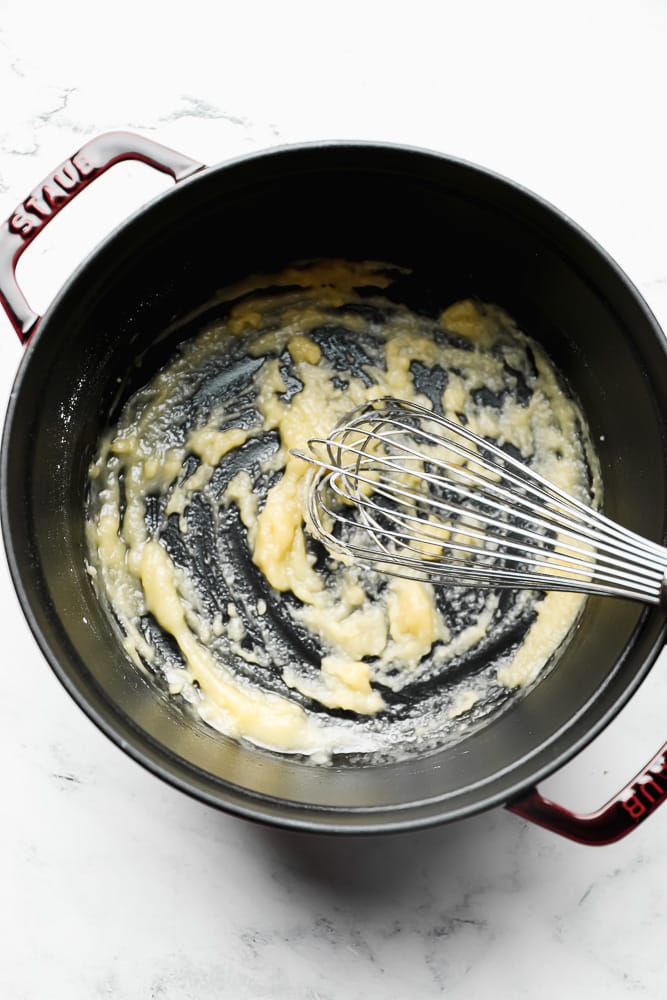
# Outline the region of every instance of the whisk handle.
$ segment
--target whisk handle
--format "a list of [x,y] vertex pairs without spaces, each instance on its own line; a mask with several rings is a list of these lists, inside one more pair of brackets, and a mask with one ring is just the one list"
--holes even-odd
[[667,742],[659,752],[627,786],[598,811],[588,814],[575,813],[541,795],[537,788],[533,788],[508,804],[507,809],[523,818],[572,840],[587,845],[600,846],[618,841],[630,833],[667,799]]

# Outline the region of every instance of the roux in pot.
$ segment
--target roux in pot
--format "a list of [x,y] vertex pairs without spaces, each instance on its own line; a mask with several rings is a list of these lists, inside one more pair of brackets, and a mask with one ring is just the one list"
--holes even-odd
[[120,626],[125,652],[223,733],[276,751],[306,755],[321,763],[341,753],[379,760],[423,752],[459,737],[508,703],[514,692],[533,682],[572,631],[584,602],[578,594],[433,589],[429,584],[390,577],[328,556],[308,531],[306,508],[307,465],[289,451],[326,434],[354,407],[385,394],[421,403],[495,441],[584,503],[599,503],[598,467],[580,409],[543,351],[497,306],[465,299],[432,316],[409,308],[392,289],[403,273],[384,264],[333,261],[304,264],[222,291],[196,335],[180,344],[172,360],[145,386],[128,399],[116,424],[103,437],[90,471],[89,569],[99,595]]

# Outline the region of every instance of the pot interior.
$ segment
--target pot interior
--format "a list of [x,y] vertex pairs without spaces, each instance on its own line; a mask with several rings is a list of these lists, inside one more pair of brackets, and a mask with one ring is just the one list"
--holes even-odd
[[210,170],[161,197],[127,223],[81,266],[53,305],[24,357],[7,422],[4,445],[4,530],[12,571],[31,626],[54,669],[80,704],[110,736],[155,772],[203,799],[244,814],[301,827],[347,830],[393,829],[453,818],[509,798],[566,760],[613,716],[647,671],[664,641],[663,612],[621,600],[589,599],[578,629],[554,668],[509,710],[447,750],[396,764],[321,768],[236,744],[194,719],[178,700],[156,695],[155,686],[128,661],[85,571],[84,508],[88,465],[100,432],[124,402],[173,352],[176,338],[163,331],[233,280],[310,256],[384,260],[411,268],[410,305],[426,309],[472,295],[499,304],[548,352],[581,401],[602,463],[605,514],[656,541],[665,539],[665,409],[667,369],[660,331],[632,287],[600,250],[554,210],[510,184],[471,166],[424,153],[383,147],[332,146],[282,150]]

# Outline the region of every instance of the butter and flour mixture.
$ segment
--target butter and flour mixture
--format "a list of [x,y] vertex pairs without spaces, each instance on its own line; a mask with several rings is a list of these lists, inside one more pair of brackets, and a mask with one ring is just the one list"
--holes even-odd
[[402,273],[383,264],[332,261],[303,264],[226,289],[202,314],[198,331],[181,342],[169,364],[127,401],[115,426],[103,437],[89,473],[89,572],[99,595],[117,622],[127,654],[169,691],[188,700],[205,721],[231,737],[323,762],[342,754],[369,759],[397,758],[443,745],[498,710],[538,675],[575,626],[584,601],[579,595],[431,587],[334,560],[308,532],[305,489],[308,466],[289,451],[324,435],[355,406],[384,395],[412,400],[462,423],[503,447],[587,504],[600,500],[597,465],[581,413],[543,351],[496,305],[466,300],[428,314],[411,310],[396,293]]

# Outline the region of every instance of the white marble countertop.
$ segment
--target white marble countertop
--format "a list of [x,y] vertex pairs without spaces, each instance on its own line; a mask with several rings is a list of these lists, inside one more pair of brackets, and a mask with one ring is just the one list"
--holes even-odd
[[[575,846],[497,809],[461,823],[410,835],[359,840],[287,834],[221,815],[162,784],[121,753],[84,717],[49,671],[24,623],[3,558],[0,567],[3,662],[1,749],[4,764],[0,836],[0,996],[9,1000],[211,1000],[219,998],[458,998],[664,998],[667,989],[664,932],[667,916],[666,808],[618,845],[597,849]],[[174,9],[124,0],[103,8],[73,0],[63,6],[5,0],[0,5],[0,217],[6,217],[37,182],[91,136],[111,128],[135,129],[208,163],[279,143],[324,138],[375,138],[429,147],[481,163],[536,190],[577,220],[618,259],[667,329],[667,163],[665,129],[667,6],[662,0],[569,0],[543,5],[518,0],[382,4],[358,2],[209,4],[196,0]],[[23,258],[20,277],[32,303],[43,310],[70,270],[114,224],[169,183],[141,165],[116,167],[56,220]],[[664,654],[639,692],[605,733],[543,786],[572,807],[595,808],[639,770],[667,738],[667,679]],[[4,408],[22,351],[4,316],[0,316],[0,404]]]

